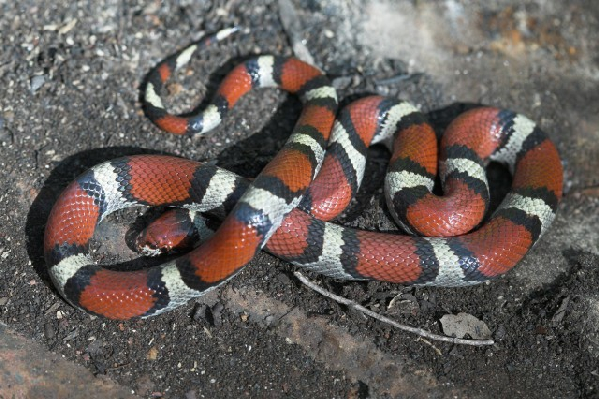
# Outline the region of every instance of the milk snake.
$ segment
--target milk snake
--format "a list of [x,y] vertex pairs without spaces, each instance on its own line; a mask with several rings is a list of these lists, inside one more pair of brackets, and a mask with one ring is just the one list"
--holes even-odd
[[[160,129],[177,134],[202,134],[216,127],[241,96],[253,88],[277,87],[299,96],[304,108],[285,146],[252,182],[215,166],[169,156],[153,155],[130,156],[99,164],[82,174],[64,190],[53,207],[45,230],[44,253],[50,276],[62,296],[73,305],[88,312],[113,319],[127,319],[157,315],[181,305],[228,280],[252,260],[261,248],[285,260],[339,280],[380,280],[406,284],[457,286],[476,284],[504,274],[520,261],[552,223],[562,192],[562,166],[555,146],[531,120],[510,111],[488,107],[475,108],[459,116],[443,135],[439,154],[436,136],[419,111],[410,104],[376,96],[363,98],[341,111],[336,121],[337,95],[327,78],[316,68],[296,59],[261,56],[240,64],[224,78],[212,102],[205,109],[189,117],[173,116],[164,109],[159,93],[170,75],[188,62],[193,52],[228,36],[234,30],[226,30],[210,36],[162,61],[149,73],[145,93],[145,113]],[[89,253],[90,241],[99,222],[112,211],[133,206],[172,206],[225,218],[217,231],[196,249],[162,265],[134,271],[116,271],[95,264]],[[398,223],[415,237],[350,229],[328,222],[347,208],[363,177],[366,147],[377,142],[387,144],[392,151],[385,189],[389,210]],[[512,189],[492,216],[475,231],[488,207],[489,191],[483,167],[489,160],[506,164],[513,174]],[[438,168],[445,194],[442,198],[431,194]]]

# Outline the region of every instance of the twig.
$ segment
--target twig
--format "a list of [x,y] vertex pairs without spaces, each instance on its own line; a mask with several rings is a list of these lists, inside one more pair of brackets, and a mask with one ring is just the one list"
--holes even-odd
[[289,37],[295,57],[312,65],[315,65],[315,60],[304,43],[301,32],[301,28],[299,24],[300,19],[297,15],[297,13],[291,0],[278,0],[279,15],[279,19],[284,30]]
[[421,73],[414,73],[410,74],[406,73],[401,73],[395,75],[388,78],[380,79],[375,81],[376,84],[382,86],[392,85],[396,83],[398,83],[402,81],[420,77],[424,75]]
[[476,346],[493,345],[495,341],[491,339],[487,340],[463,339],[434,334],[422,329],[400,324],[391,319],[385,317],[362,306],[351,300],[334,294],[326,290],[312,282],[305,277],[299,272],[295,270],[294,274],[301,282],[313,290],[324,296],[332,299],[339,303],[346,305],[382,322],[393,326],[399,329],[413,333],[433,340],[449,342],[455,344],[459,344]]
[[442,357],[442,353],[440,349],[435,346],[431,341],[427,340],[422,337],[420,337],[416,340],[422,342],[432,347],[439,356]]

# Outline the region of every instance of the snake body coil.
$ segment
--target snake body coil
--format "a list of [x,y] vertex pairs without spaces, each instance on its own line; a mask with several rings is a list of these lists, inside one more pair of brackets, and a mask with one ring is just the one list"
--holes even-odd
[[[46,226],[44,250],[51,277],[63,297],[76,307],[112,319],[146,317],[168,311],[213,288],[235,275],[262,248],[292,263],[341,280],[381,280],[407,284],[455,286],[475,284],[504,274],[520,261],[552,223],[562,192],[562,166],[555,146],[531,120],[510,111],[487,107],[470,110],[454,120],[442,138],[440,155],[435,134],[413,105],[373,95],[348,105],[337,117],[337,93],[320,70],[299,60],[263,56],[243,62],[225,77],[213,101],[201,112],[188,118],[171,115],[163,107],[158,93],[173,71],[186,63],[194,51],[233,33],[230,29],[208,37],[161,62],[149,75],[145,95],[147,116],[163,130],[178,134],[204,133],[216,127],[241,96],[253,88],[277,87],[300,96],[304,109],[287,143],[253,182],[218,167],[169,156],[143,155],[122,158],[94,166],[69,185],[56,202]],[[113,271],[93,263],[88,248],[96,226],[108,213],[130,206],[170,206],[225,217],[217,232],[194,250],[160,266],[134,271]],[[389,210],[400,226],[417,236],[385,234],[345,228],[329,222],[348,206],[363,177],[366,147],[378,142],[390,144],[392,155],[385,189]],[[488,206],[489,191],[483,167],[488,160],[506,164],[513,173],[512,190],[484,226],[470,232],[481,221]],[[439,198],[431,193],[438,167],[445,195]]]

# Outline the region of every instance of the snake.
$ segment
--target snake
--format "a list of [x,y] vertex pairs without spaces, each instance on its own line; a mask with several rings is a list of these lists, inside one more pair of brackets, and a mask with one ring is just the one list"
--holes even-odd
[[[216,128],[242,96],[254,88],[278,88],[299,97],[303,109],[286,143],[255,179],[247,179],[214,165],[166,155],[133,155],[98,164],[81,174],[61,192],[48,217],[44,235],[44,255],[51,279],[61,296],[74,307],[105,318],[124,320],[149,317],[170,311],[223,284],[245,267],[262,249],[290,263],[334,279],[351,281],[376,280],[408,285],[459,287],[482,283],[505,274],[524,258],[553,222],[562,193],[563,170],[555,144],[531,119],[507,109],[485,106],[470,109],[453,120],[440,140],[419,109],[410,103],[375,95],[362,98],[338,111],[337,92],[321,70],[295,58],[261,55],[238,64],[224,77],[211,101],[203,108],[181,117],[168,112],[160,99],[164,86],[174,72],[188,63],[194,53],[230,36],[237,29],[228,29],[206,36],[161,61],[148,73],[143,99],[145,114],[160,130],[179,135],[202,135]],[[124,271],[96,263],[89,248],[97,226],[108,215],[122,208],[137,207],[173,207],[193,218],[196,213],[221,219],[220,226],[194,249],[152,267]],[[331,222],[349,206],[364,177],[367,147],[379,143],[388,147],[391,153],[384,189],[388,211],[405,233],[358,230]],[[490,195],[484,167],[491,161],[505,165],[512,174],[511,189],[491,216],[486,216]],[[433,193],[438,175],[444,195]]]

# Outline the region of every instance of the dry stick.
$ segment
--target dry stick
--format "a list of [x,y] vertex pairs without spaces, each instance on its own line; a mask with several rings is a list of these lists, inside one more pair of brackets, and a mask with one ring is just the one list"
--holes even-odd
[[334,294],[324,289],[306,278],[299,272],[295,270],[294,274],[300,281],[313,290],[324,296],[332,299],[339,303],[346,305],[382,322],[389,324],[399,329],[406,331],[434,340],[449,342],[455,344],[460,344],[476,346],[493,345],[495,341],[491,339],[487,340],[463,339],[439,335],[427,331],[422,329],[400,324],[391,319],[385,317],[362,306],[351,300]]

